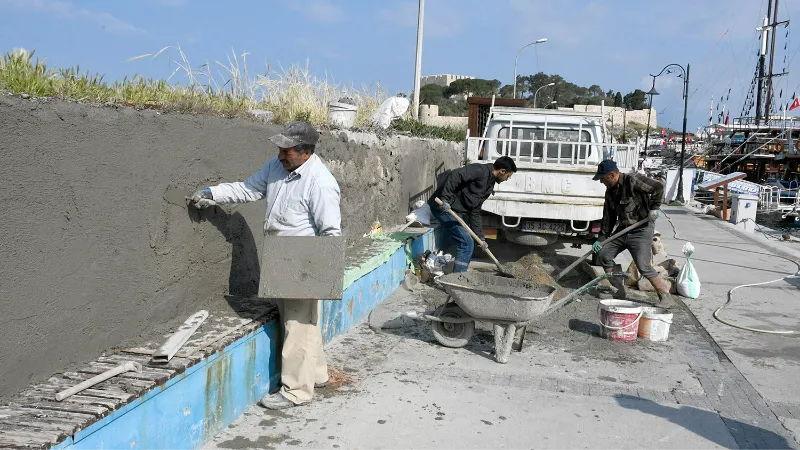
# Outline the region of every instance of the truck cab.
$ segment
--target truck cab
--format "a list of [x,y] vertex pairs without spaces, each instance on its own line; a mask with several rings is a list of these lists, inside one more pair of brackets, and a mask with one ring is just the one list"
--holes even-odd
[[603,212],[605,188],[600,182],[592,180],[599,162],[605,159],[615,159],[621,171],[635,170],[639,154],[637,145],[605,143],[604,114],[544,109],[492,106],[482,136],[468,137],[465,147],[465,163],[489,163],[502,156],[510,156],[515,162],[519,171],[506,182],[496,185],[494,194],[483,204],[483,220],[486,231],[497,230],[497,236],[522,245],[545,246],[560,241],[587,243],[598,236]]

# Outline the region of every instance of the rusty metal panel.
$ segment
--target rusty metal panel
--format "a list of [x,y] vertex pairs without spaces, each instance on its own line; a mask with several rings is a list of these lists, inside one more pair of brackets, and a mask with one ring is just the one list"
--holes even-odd
[[[470,137],[477,137],[481,136],[488,120],[490,110],[492,102],[492,97],[470,97],[467,99],[468,105],[468,125]],[[495,98],[494,106],[513,107],[524,107],[526,99]]]

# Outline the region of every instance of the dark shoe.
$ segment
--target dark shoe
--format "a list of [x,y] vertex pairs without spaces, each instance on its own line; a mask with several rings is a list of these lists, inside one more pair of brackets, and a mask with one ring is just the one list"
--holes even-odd
[[668,308],[675,305],[672,296],[669,292],[657,292],[658,297],[659,301],[658,302],[658,306],[664,308]]
[[259,402],[260,405],[265,408],[271,410],[281,410],[299,406],[287,399],[279,393],[274,394],[268,394],[263,397]]
[[330,384],[330,380],[327,380],[327,381],[319,383],[315,383],[314,386],[315,389],[321,389],[326,387]]

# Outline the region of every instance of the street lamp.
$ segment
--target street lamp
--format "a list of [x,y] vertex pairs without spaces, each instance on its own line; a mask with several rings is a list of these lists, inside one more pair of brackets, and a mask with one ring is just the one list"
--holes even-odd
[[517,72],[517,65],[518,57],[521,51],[525,48],[529,46],[542,43],[547,42],[547,38],[541,38],[527,44],[520,48],[516,55],[515,59],[514,68],[514,76],[513,93],[512,97],[516,99]]
[[552,82],[538,88],[535,92],[534,96],[533,107],[536,108],[536,99],[539,91],[544,88],[554,86],[556,82]]
[[677,200],[680,204],[685,202],[683,188],[683,175],[685,159],[685,152],[686,134],[687,120],[688,102],[689,80],[690,67],[688,63],[685,69],[681,66],[677,64],[670,64],[664,67],[660,73],[656,75],[651,75],[653,78],[653,87],[655,84],[655,78],[661,75],[665,72],[670,73],[675,69],[680,69],[681,73],[679,76],[683,78],[683,92],[684,106],[682,130],[681,152],[681,156],[677,194]]
[[419,117],[419,103],[420,97],[422,46],[423,38],[424,8],[424,0],[419,0],[418,13],[418,20],[416,48],[415,69],[414,87],[412,111],[412,117],[417,121]]
[[[557,103],[557,101],[553,100],[555,101],[552,101],[543,109],[547,109],[549,106],[553,105],[556,105]],[[554,107],[555,110],[555,106]]]
[[649,100],[648,119],[646,130],[644,151],[647,152],[650,128],[652,107],[653,97],[655,95],[659,95],[659,92],[655,88],[655,76],[653,76],[652,89],[646,93],[650,98]]

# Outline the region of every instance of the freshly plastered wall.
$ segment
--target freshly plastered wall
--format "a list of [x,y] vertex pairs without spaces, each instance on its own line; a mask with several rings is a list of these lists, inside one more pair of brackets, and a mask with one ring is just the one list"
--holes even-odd
[[[26,99],[0,94],[0,198],[6,214],[0,225],[0,340],[0,398],[5,398],[32,383],[91,359],[107,349],[166,334],[197,309],[231,309],[225,298],[256,295],[265,202],[209,209],[199,213],[182,205],[183,194],[213,183],[241,180],[253,173],[277,151],[267,139],[279,126],[246,120],[158,113],[150,110],[91,106],[67,101]],[[461,145],[439,141],[335,131],[324,132],[317,151],[339,182],[342,194],[343,231],[353,245],[377,218],[385,226],[402,223],[411,199],[429,194],[436,172],[461,164]]]

